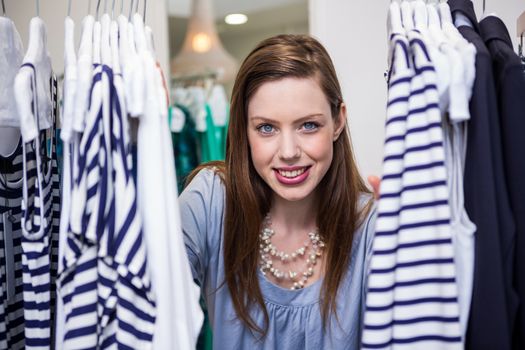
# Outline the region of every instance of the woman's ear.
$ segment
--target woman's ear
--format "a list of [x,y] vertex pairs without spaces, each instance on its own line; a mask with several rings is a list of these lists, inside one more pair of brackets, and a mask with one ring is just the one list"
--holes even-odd
[[335,143],[345,128],[347,120],[347,115],[346,106],[344,102],[342,102],[339,109],[339,114],[335,120],[334,136],[333,140]]

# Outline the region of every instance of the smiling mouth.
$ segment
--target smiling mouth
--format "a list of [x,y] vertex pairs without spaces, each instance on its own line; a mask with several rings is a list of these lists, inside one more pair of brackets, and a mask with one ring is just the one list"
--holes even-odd
[[291,179],[295,178],[305,173],[310,167],[311,166],[306,166],[308,167],[304,167],[290,171],[289,170],[275,169],[279,174],[280,175],[286,178]]

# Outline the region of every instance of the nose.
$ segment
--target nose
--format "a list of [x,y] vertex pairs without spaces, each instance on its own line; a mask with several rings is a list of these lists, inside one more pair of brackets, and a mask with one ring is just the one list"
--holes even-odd
[[280,141],[279,157],[283,160],[294,160],[300,158],[301,154],[301,150],[300,145],[298,141],[293,134],[283,133]]

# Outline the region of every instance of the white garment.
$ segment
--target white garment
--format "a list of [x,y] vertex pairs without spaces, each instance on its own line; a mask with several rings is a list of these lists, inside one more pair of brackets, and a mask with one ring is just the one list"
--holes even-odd
[[[62,120],[61,138],[63,142],[63,166],[61,182],[61,210],[59,236],[59,246],[58,271],[63,271],[63,262],[64,250],[67,243],[67,232],[69,224],[69,217],[71,204],[72,176],[71,166],[73,165],[71,149],[72,145],[74,110],[74,103],[77,80],[77,61],[74,43],[74,23],[72,19],[68,17],[65,20],[65,47],[64,58],[65,62],[64,77]],[[56,302],[55,341],[55,346],[58,350],[63,348],[63,340],[65,325],[65,316],[62,298],[58,297]]]
[[[165,94],[160,74],[153,57],[144,49],[140,54],[143,61],[146,94],[145,105],[149,106],[141,117],[138,133],[138,192],[139,208],[144,221],[144,231],[148,255],[148,263],[157,304],[157,320],[153,342],[153,349],[188,349],[195,348],[198,335],[202,325],[203,317],[199,304],[200,290],[194,283],[184,245],[180,223],[177,195],[174,159],[167,119],[167,107]],[[159,181],[159,174],[163,174],[162,181]]]
[[458,286],[458,299],[460,311],[460,325],[463,338],[465,337],[467,330],[473,286],[475,247],[475,238],[476,226],[469,218],[464,206],[463,177],[467,143],[467,124],[470,119],[469,103],[472,95],[472,89],[475,79],[475,62],[476,50],[474,46],[465,40],[451,22],[443,21],[442,26],[448,44],[443,49],[448,52],[455,69],[452,72],[451,103],[449,111],[450,119],[444,118],[444,142],[448,179],[449,195],[451,211],[451,228],[454,248],[455,252],[456,278]]
[[449,59],[451,69],[450,74],[449,103],[448,111],[451,122],[455,123],[465,121],[470,119],[469,101],[468,90],[465,79],[465,73],[463,61],[461,56],[455,48],[447,42],[440,45],[440,49]]
[[[30,27],[29,44],[23,60],[23,65],[28,64],[33,66],[34,70],[28,66],[22,66],[19,70],[15,78],[15,98],[20,119],[20,126],[23,140],[26,142],[36,139],[38,130],[48,129],[53,125],[52,116],[53,104],[51,98],[51,82],[52,72],[50,56],[46,46],[47,38],[47,31],[44,23],[40,17],[31,18]],[[33,72],[36,80],[36,94],[37,100],[35,106],[37,108],[39,116],[37,122],[34,116],[33,105],[33,93],[31,88]]]
[[195,128],[197,132],[205,132],[207,128],[206,119],[207,114],[206,109],[206,94],[204,88],[195,86],[191,86],[193,87],[188,88],[188,93],[190,97],[190,104],[186,106],[190,112],[190,114],[194,120],[195,124]]
[[474,45],[463,38],[456,27],[451,23],[446,22],[442,24],[443,31],[450,42],[456,49],[461,55],[463,61],[465,77],[465,81],[467,88],[467,93],[469,101],[472,95],[472,90],[476,76],[476,49]]
[[91,89],[93,74],[93,36],[94,20],[93,16],[89,15],[84,18],[82,26],[82,33],[80,45],[78,53],[77,70],[77,77],[76,90],[74,104],[74,112],[73,129],[78,132],[83,132],[85,127],[85,121],[88,108],[89,96]]
[[144,98],[145,94],[144,81],[147,77],[144,77],[144,68],[141,57],[138,55],[136,47],[136,32],[134,26],[131,22],[128,22],[128,48],[129,56],[126,60],[126,65],[122,67],[125,79],[131,79],[129,83],[126,82],[126,86],[131,90],[126,91],[128,107],[128,113],[133,117],[139,117],[145,112]]
[[[8,126],[13,127],[20,127],[20,122],[14,96],[14,80],[22,61],[23,55],[23,46],[18,32],[13,22],[8,17],[0,17],[0,48],[3,58],[0,62],[0,127]],[[13,147],[16,147],[16,141]]]
[[213,120],[215,126],[222,127],[226,125],[228,121],[229,115],[229,109],[227,96],[223,85],[216,84],[212,88],[208,102]]
[[177,133],[181,132],[184,127],[186,120],[186,116],[184,112],[179,108],[175,106],[171,106],[171,115],[170,128],[171,132],[176,133]]
[[75,51],[74,34],[74,28],[75,26],[73,20],[68,16],[65,20],[65,43],[64,62],[65,60],[64,75],[63,102],[62,117],[61,139],[66,142],[70,140],[73,130],[73,125],[75,105],[75,98],[77,83],[77,59]]

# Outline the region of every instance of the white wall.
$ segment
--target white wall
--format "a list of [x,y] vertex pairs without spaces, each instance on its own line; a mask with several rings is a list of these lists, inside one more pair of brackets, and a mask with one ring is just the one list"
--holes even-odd
[[[64,20],[67,13],[68,0],[40,0],[40,16],[47,25],[48,37],[48,47],[51,57],[54,71],[58,75],[63,74],[64,63],[63,59],[64,45]],[[147,0],[146,22],[152,29],[155,36],[155,44],[159,61],[165,72],[169,72],[169,57],[166,0]],[[34,0],[4,0],[6,7],[7,16],[13,20],[20,34],[25,47],[27,46],[29,26],[30,19],[36,15],[36,4]],[[97,2],[97,0],[71,0],[72,4],[71,12],[71,16],[75,22],[76,41],[78,46],[78,39],[80,35],[81,21],[88,11],[88,3],[91,2],[91,13],[94,14]],[[120,9],[121,1],[125,2],[124,12],[128,15],[130,1],[116,0],[115,16],[120,13]],[[104,1],[108,2],[108,9],[111,8],[112,0],[102,0],[100,9],[104,9]],[[139,9],[142,14],[143,8],[143,2],[140,0]]]
[[[310,32],[326,46],[334,61],[342,86],[349,113],[349,121],[356,157],[363,176],[381,173],[381,168],[386,102],[386,83],[383,74],[387,67],[386,60],[387,55],[386,20],[388,0],[309,0]],[[486,0],[486,13],[496,13],[506,24],[517,48],[516,29],[516,19],[525,9],[525,2],[521,0]],[[475,8],[479,18],[482,13],[482,0],[474,0]]]

